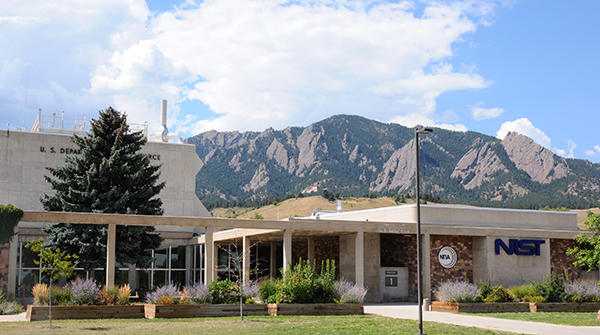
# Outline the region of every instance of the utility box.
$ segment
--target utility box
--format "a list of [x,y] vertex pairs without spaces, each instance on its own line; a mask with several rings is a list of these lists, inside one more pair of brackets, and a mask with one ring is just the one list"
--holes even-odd
[[385,302],[404,301],[408,299],[408,267],[381,267],[380,274],[381,301]]

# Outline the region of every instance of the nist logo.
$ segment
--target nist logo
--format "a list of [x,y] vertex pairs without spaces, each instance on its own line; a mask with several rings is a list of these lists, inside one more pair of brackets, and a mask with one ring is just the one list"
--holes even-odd
[[540,256],[540,245],[545,243],[545,240],[522,239],[509,239],[509,242],[507,246],[501,239],[495,239],[495,254],[499,256],[501,247],[504,251],[508,255],[532,256],[533,255]]

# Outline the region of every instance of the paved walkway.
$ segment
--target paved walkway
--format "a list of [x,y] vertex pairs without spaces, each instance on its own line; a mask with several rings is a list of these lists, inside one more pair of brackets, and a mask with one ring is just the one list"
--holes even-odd
[[[424,312],[423,317],[424,321],[430,321],[458,325],[513,332],[523,334],[548,335],[600,335],[600,327],[579,327],[526,321],[502,319],[487,317],[438,312]],[[367,305],[364,307],[365,313],[379,315],[396,318],[418,320],[418,311],[416,305],[386,304],[380,304],[376,305]],[[426,326],[424,331],[426,334]]]
[[11,315],[0,315],[0,322],[9,322],[26,321],[26,312],[23,312],[23,313]]

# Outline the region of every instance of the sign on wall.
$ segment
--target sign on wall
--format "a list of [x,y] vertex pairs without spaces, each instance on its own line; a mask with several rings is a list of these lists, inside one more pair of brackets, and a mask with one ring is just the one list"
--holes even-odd
[[452,247],[446,246],[439,251],[438,255],[438,259],[441,265],[445,268],[450,268],[454,267],[457,261],[457,253]]
[[507,255],[532,256],[540,256],[540,245],[545,243],[545,240],[523,239],[509,239],[507,246],[502,239],[499,238],[495,240],[495,254],[500,256],[500,249],[503,249]]

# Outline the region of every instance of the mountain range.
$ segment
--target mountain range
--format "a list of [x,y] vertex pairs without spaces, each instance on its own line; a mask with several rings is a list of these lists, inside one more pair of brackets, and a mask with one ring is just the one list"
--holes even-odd
[[[352,115],[337,115],[304,127],[289,127],[279,131],[269,128],[262,132],[210,131],[188,138],[185,142],[196,145],[196,151],[203,164],[197,175],[196,193],[207,206],[228,201],[282,197],[288,194],[319,194],[325,190],[345,196],[360,196],[366,193],[386,195],[413,193],[415,180],[415,152],[414,129],[392,123],[383,123]],[[436,128],[434,132],[420,137],[420,152],[422,192],[446,202],[491,206],[523,208],[555,207],[586,208],[596,206],[600,198],[600,164],[593,164],[586,160],[562,158],[523,135],[511,132],[503,140],[473,131],[461,132]]]

